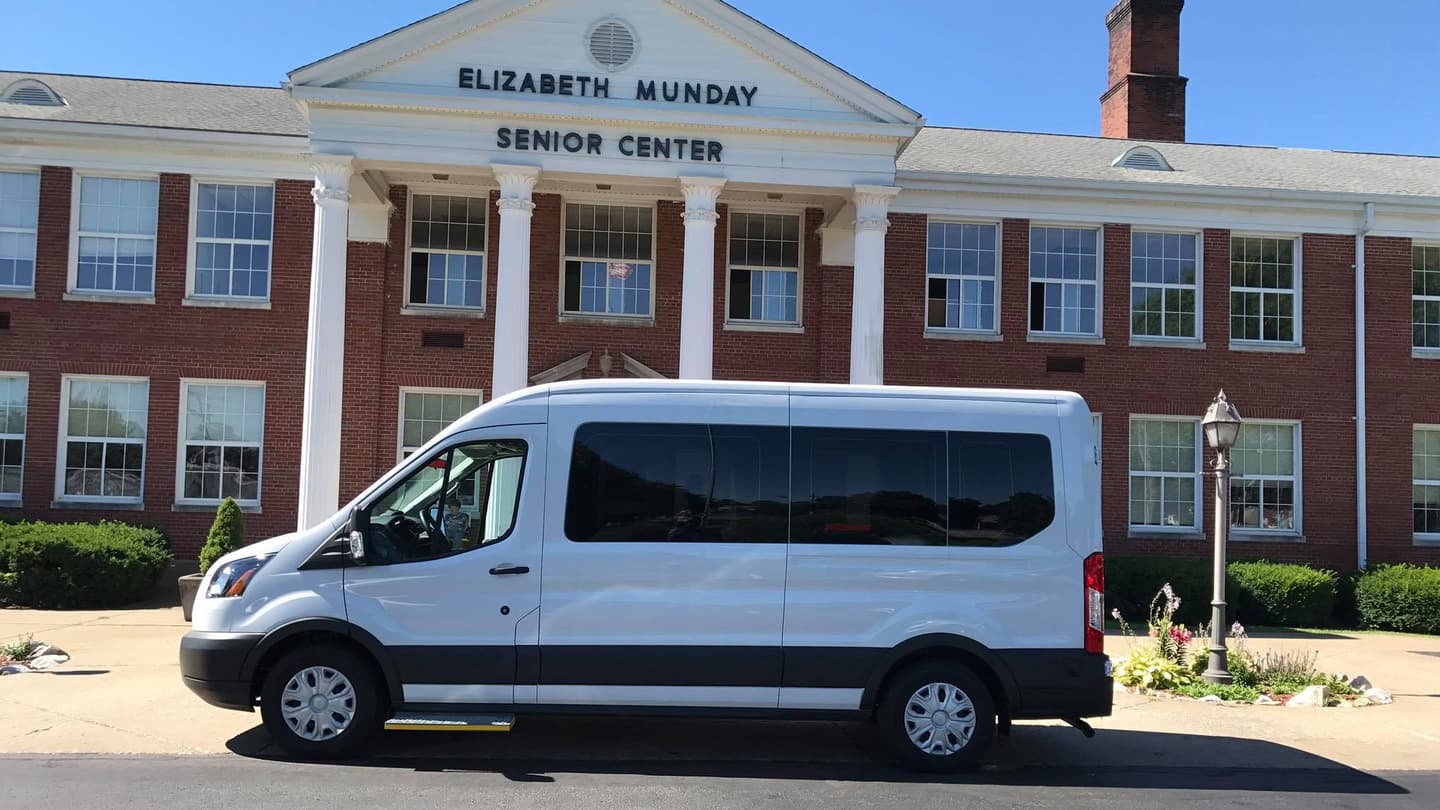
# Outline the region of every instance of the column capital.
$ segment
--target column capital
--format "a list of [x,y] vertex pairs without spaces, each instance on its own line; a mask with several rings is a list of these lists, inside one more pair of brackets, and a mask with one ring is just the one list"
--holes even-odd
[[541,173],[540,167],[503,164],[492,164],[491,169],[500,187],[502,199],[529,199]]
[[723,178],[682,176],[678,178],[686,205],[684,217],[686,223],[714,223],[719,219],[716,210],[718,198],[726,182]]
[[354,160],[352,156],[338,155],[314,155],[310,164],[316,178],[312,196],[317,205],[337,204],[348,205],[350,198],[349,190],[350,180],[354,172]]
[[889,223],[887,216],[891,202],[900,191],[899,187],[856,185],[853,192],[853,200],[856,210],[855,231],[883,231],[888,229]]

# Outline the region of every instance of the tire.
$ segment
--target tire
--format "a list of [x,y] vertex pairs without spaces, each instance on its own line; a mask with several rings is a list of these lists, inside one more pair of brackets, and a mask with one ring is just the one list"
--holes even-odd
[[984,681],[964,664],[942,660],[931,660],[907,667],[892,678],[880,700],[876,717],[878,737],[892,757],[908,769],[933,773],[962,771],[976,768],[990,747],[995,737],[996,719],[994,699]]
[[263,723],[275,743],[287,754],[302,760],[320,760],[353,757],[366,751],[383,725],[386,697],[371,662],[352,651],[338,645],[320,644],[294,650],[283,656],[267,674],[261,690],[261,712]]

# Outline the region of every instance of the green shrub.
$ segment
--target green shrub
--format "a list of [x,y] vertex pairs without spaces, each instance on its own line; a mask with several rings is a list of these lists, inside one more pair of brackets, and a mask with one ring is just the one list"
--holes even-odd
[[1407,565],[1391,565],[1371,569],[1360,577],[1356,586],[1356,608],[1360,621],[1365,627],[1406,632],[1440,634],[1440,568],[1422,567]]
[[1238,587],[1228,600],[1234,604],[1233,616],[1245,624],[1297,627],[1328,627],[1333,620],[1337,593],[1337,577],[1333,572],[1314,569],[1303,565],[1262,562],[1231,562],[1227,571]]
[[115,523],[89,524],[58,524],[30,523],[7,526],[0,534],[0,603],[47,609],[73,609],[118,607],[147,599],[169,565],[169,554],[155,545],[154,531]]
[[215,561],[227,554],[240,548],[245,544],[244,533],[243,516],[238,506],[232,498],[226,498],[219,507],[214,521],[199,556],[200,573],[205,574]]
[[1155,557],[1132,557],[1116,556],[1105,559],[1106,607],[1118,610],[1127,621],[1144,621],[1154,596],[1167,582],[1182,599],[1173,617],[1174,621],[1192,626],[1207,624],[1210,617],[1211,563],[1207,560]]
[[1252,687],[1238,684],[1213,684],[1200,682],[1186,685],[1173,690],[1175,694],[1196,698],[1212,695],[1217,695],[1223,700],[1229,701],[1254,702],[1260,693]]
[[1143,690],[1172,690],[1194,682],[1198,679],[1189,668],[1176,661],[1161,654],[1151,645],[1133,648],[1130,654],[1115,663],[1113,671],[1114,680],[1122,685]]

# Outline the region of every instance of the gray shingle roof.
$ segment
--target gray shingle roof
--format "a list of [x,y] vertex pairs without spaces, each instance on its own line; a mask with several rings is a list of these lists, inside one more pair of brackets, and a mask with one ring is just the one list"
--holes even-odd
[[[1119,181],[1158,186],[1207,187],[1285,191],[1440,197],[1440,158],[1294,149],[1153,142],[1090,137],[927,127],[914,139],[898,160],[899,172],[929,172],[1037,178],[1078,181]],[[1171,172],[1113,168],[1110,163],[1136,144],[1155,147],[1175,169]]]
[[67,106],[52,107],[0,102],[0,119],[8,118],[123,125],[220,132],[307,136],[309,129],[305,115],[284,89],[36,73],[0,71],[0,91],[18,79],[31,78],[44,82],[64,98]]

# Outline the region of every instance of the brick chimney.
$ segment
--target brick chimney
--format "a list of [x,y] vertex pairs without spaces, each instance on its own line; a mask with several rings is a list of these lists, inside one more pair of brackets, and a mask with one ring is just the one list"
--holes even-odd
[[1184,0],[1120,0],[1105,17],[1110,36],[1109,59],[1109,89],[1102,97],[1102,135],[1106,137],[1181,142],[1185,140],[1185,96],[1188,79],[1179,75],[1180,21]]

